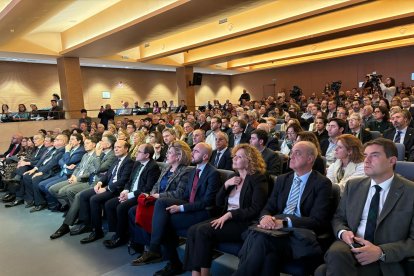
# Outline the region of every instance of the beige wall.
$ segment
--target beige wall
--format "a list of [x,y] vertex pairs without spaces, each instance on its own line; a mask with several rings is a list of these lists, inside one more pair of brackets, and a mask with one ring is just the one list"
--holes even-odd
[[411,73],[414,73],[414,46],[396,49],[345,57],[279,68],[232,76],[231,83],[233,97],[239,96],[245,87],[251,94],[253,99],[261,99],[264,89],[269,89],[275,80],[276,87],[272,89],[278,92],[283,89],[290,90],[294,84],[302,88],[305,95],[309,95],[313,92],[320,94],[322,91],[326,82],[342,80],[342,89],[349,89],[353,87],[357,87],[359,81],[363,81],[366,74],[374,71],[385,76],[391,76],[395,78],[397,82],[403,81],[407,85],[413,85],[414,83],[411,79]]
[[206,104],[209,99],[212,104],[214,99],[218,99],[222,103],[224,103],[226,99],[232,100],[231,89],[231,76],[217,75],[203,74],[202,83],[200,86],[195,86],[195,100],[196,106],[202,105]]

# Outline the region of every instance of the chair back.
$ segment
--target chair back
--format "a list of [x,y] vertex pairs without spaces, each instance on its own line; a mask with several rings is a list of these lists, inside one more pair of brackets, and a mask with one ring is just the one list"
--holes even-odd
[[397,160],[400,161],[404,161],[405,159],[405,145],[401,143],[395,143],[395,144],[397,148],[398,153]]

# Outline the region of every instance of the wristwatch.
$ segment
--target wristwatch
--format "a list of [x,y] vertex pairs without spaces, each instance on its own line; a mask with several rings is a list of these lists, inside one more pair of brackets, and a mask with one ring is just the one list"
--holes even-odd
[[382,252],[379,258],[380,261],[385,262],[386,256],[386,255],[382,250]]
[[288,228],[288,220],[287,219],[283,219],[282,224],[283,222],[283,226],[284,228]]

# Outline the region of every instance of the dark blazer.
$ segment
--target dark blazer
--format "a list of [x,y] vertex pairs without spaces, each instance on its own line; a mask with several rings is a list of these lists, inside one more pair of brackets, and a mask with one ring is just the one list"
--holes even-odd
[[[103,158],[102,160],[100,157],[100,164],[99,168],[98,173],[106,173],[108,170],[114,163],[116,161],[116,157],[113,150],[110,150]],[[104,154],[102,151],[101,155]]]
[[112,181],[112,173],[114,169],[118,164],[117,160],[113,164],[108,170],[106,174],[105,175],[101,177],[100,181],[103,183],[102,187],[104,187],[108,186],[110,191],[113,193],[120,193],[123,189],[125,185],[128,181],[131,174],[131,172],[134,161],[131,160],[129,156],[126,156],[117,172],[117,181],[115,182]]
[[321,141],[320,144],[320,145],[322,156],[325,156],[329,146],[329,136],[328,138]]
[[[408,127],[404,138],[404,142],[406,154],[405,153],[406,160],[409,156],[409,154],[411,149],[414,145],[414,128]],[[392,128],[385,131],[384,130],[383,137],[387,139],[393,140],[396,132],[396,128]]]
[[65,115],[63,111],[62,107],[58,106],[55,106],[50,109],[48,113],[48,117],[51,117],[56,120],[59,119],[64,119],[65,117]]
[[[268,194],[268,184],[266,176],[261,174],[255,174],[253,175],[248,175],[244,181],[244,183],[240,192],[239,205],[239,209],[233,210],[230,211],[232,215],[232,220],[239,221],[248,221],[256,220],[266,202]],[[228,199],[229,195],[236,186],[231,186],[226,190],[224,184],[217,193],[216,200],[216,206],[223,207],[222,212],[223,214],[227,212],[228,204]]]
[[[60,167],[63,169],[65,165],[68,166],[72,164],[78,165],[82,159],[83,155],[86,153],[83,146],[79,146],[71,155],[70,152],[66,151],[63,155],[59,162]],[[65,169],[67,170],[67,175],[72,175],[74,170]]]
[[[232,170],[233,170],[232,165],[231,148],[228,147],[225,152],[224,152],[220,158],[217,168],[217,169]],[[210,164],[214,166],[214,164],[217,154],[217,149],[213,151],[211,156],[210,159]]]
[[[10,144],[8,150],[5,152],[4,153],[2,156],[5,157],[11,152],[15,145],[16,144]],[[17,155],[17,154],[20,150],[21,146],[19,143],[14,153],[13,152],[13,156],[16,155]]]
[[39,150],[37,154],[37,156],[35,156],[37,150],[33,153],[32,157],[28,160],[26,160],[30,162],[30,164],[31,168],[32,167],[36,165],[45,153],[47,149],[45,146],[42,146]]
[[[64,146],[62,148],[50,150],[48,154],[47,153],[45,157],[38,161],[40,162],[39,167],[37,164],[36,167],[38,168],[38,172],[42,172],[43,174],[44,179],[54,175],[55,174],[60,172],[59,160],[61,159],[65,151],[65,150]],[[44,165],[43,163],[45,162],[42,162],[46,160],[49,159]],[[51,159],[48,158],[51,156]]]
[[297,217],[293,215],[285,215],[283,212],[286,206],[293,181],[294,173],[292,172],[278,176],[271,195],[269,198],[265,207],[259,216],[268,215],[276,216],[278,218],[282,218],[289,217],[292,223],[292,226],[298,228],[304,228],[315,231],[315,233],[322,233],[329,229],[329,226],[331,218],[330,201],[332,186],[330,180],[316,171],[312,171],[309,177],[301,197],[300,209],[301,217]]
[[278,153],[275,152],[267,148],[265,148],[261,153],[264,160],[266,164],[266,172],[272,175],[280,175],[282,172],[282,161]]
[[[244,133],[243,132],[240,140],[240,144],[245,143],[249,143],[250,137],[248,134]],[[234,147],[234,136],[232,133],[229,137],[229,144],[228,146],[232,148]]]
[[322,133],[319,134],[317,131],[313,132],[316,136],[317,137],[320,144],[321,144],[322,141],[327,139],[329,138],[328,133],[326,129],[324,129]]
[[177,107],[175,111],[175,113],[183,113],[187,110],[187,106],[186,105],[182,106],[181,105]]
[[371,140],[372,140],[372,136],[370,132],[362,128],[361,127],[358,137],[361,140],[362,144],[363,144]]
[[[137,189],[134,193],[135,197],[138,197],[142,193],[149,193],[158,179],[160,175],[160,169],[157,163],[152,159],[150,159],[142,171],[139,179]],[[129,191],[133,188],[134,182],[140,163],[138,160],[134,164],[131,175],[129,180],[126,184],[124,189]]]
[[[374,244],[379,245],[386,254],[386,262],[379,262],[379,264],[383,275],[401,275],[400,272],[403,271],[399,262],[410,256],[414,256],[414,241],[412,237],[414,236],[414,183],[398,175],[394,175],[387,198],[378,219],[377,227],[376,227]],[[336,212],[332,221],[332,225],[336,237],[340,230],[348,230],[356,233],[359,225],[371,182],[370,177],[361,177],[348,181]]]
[[206,122],[201,126],[200,125],[198,122],[195,126],[194,129],[200,129],[204,130],[205,134],[210,130],[210,123]]
[[[195,199],[193,203],[185,203],[183,206],[185,212],[199,211],[214,207],[215,203],[215,198],[218,190],[221,185],[220,175],[216,168],[211,165],[208,162],[200,176],[196,190]],[[191,194],[192,186],[196,171],[196,168],[194,168],[190,171],[187,183],[181,183],[177,188],[177,194],[179,198],[188,202]]]
[[159,189],[160,187],[160,183],[162,179],[170,170],[171,166],[168,166],[163,169],[157,182],[153,187],[151,194],[158,193],[159,193],[159,198],[166,198],[164,197],[173,198],[178,198],[177,191],[177,187],[182,183],[185,185],[188,181],[188,177],[190,172],[193,168],[189,167],[185,165],[179,165],[172,175],[168,179],[166,188],[164,192],[160,193]]
[[280,149],[280,147],[278,139],[277,139],[273,137],[269,136],[268,139],[267,144],[266,142],[266,147],[274,151],[279,151]]
[[255,129],[251,124],[247,124],[246,129],[245,128],[244,132],[247,136],[251,136],[250,135]]
[[100,122],[102,124],[107,128],[107,127],[109,120],[114,120],[115,116],[115,111],[111,109],[107,110],[106,109],[102,112],[99,112],[98,117],[99,118],[101,119]]

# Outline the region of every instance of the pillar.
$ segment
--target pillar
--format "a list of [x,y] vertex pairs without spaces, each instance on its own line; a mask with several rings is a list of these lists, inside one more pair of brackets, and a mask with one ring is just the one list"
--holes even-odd
[[188,110],[193,111],[195,111],[195,91],[194,86],[190,85],[193,79],[193,67],[189,67],[187,66],[185,67],[180,67],[176,69],[176,74],[178,93],[178,101],[177,106],[180,104],[181,100],[185,100]]

